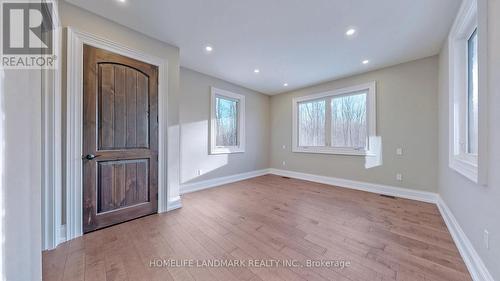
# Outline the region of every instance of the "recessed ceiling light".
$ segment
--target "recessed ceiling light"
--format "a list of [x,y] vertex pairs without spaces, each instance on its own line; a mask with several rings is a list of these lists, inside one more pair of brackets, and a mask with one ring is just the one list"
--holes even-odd
[[117,0],[118,2],[125,3],[127,1],[125,0]]
[[255,74],[260,73],[260,70],[258,69],[254,69],[254,73],[257,73]]
[[211,45],[207,45],[206,47],[205,45],[205,52],[210,53],[213,51],[213,47]]
[[367,64],[371,61],[367,60],[363,60],[362,63],[366,65]]
[[352,36],[357,32],[356,29],[352,28],[349,28],[346,32],[345,34],[348,36]]
[[288,83],[284,83],[283,86],[286,87],[288,86]]

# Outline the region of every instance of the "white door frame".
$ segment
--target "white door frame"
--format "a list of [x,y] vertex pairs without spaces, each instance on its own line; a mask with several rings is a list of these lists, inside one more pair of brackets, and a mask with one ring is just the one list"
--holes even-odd
[[82,212],[83,208],[82,171],[83,105],[83,44],[99,48],[151,64],[157,66],[159,70],[158,78],[159,108],[159,125],[158,194],[158,214],[180,206],[180,198],[174,207],[171,201],[168,208],[168,194],[167,143],[168,125],[167,115],[168,79],[168,61],[127,47],[97,36],[68,27],[67,32],[67,108],[66,166],[66,230],[65,241],[83,235]]
[[55,69],[46,69],[42,70],[42,161],[42,249],[46,250],[55,248],[61,241],[61,227],[62,214],[61,212],[62,190],[62,115],[61,76],[62,72],[61,68],[62,32],[61,24],[59,19],[57,1],[52,1],[52,16],[54,28],[52,41],[56,58],[56,65]]

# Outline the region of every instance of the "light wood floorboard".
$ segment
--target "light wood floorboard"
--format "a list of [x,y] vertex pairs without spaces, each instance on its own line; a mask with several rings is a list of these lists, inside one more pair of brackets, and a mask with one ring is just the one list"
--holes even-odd
[[[459,281],[472,279],[435,205],[400,198],[392,199],[375,194],[271,175],[267,175],[215,188],[183,195],[183,208],[165,214],[153,215],[100,230],[60,245],[57,249],[43,253],[43,280],[108,280],[243,280],[247,281],[268,280],[318,280],[373,281],[392,280]],[[151,267],[149,262],[154,259],[197,260],[293,260],[305,266],[307,260],[346,260],[352,264],[348,267],[308,267],[304,266],[272,267]]]

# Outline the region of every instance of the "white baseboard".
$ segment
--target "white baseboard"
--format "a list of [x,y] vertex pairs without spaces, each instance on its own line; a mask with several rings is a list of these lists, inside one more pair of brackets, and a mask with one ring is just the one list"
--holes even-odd
[[182,207],[182,203],[181,198],[182,197],[178,196],[170,200],[169,199],[167,203],[167,207],[166,212],[171,211]]
[[66,241],[66,225],[61,225],[59,228],[59,232],[58,241],[56,246]]
[[181,185],[181,194],[189,193],[247,179],[264,175],[271,174],[310,181],[335,186],[392,196],[436,204],[445,222],[474,281],[494,281],[482,260],[461,228],[451,211],[437,193],[430,192],[384,185],[330,177],[278,169],[267,169],[218,178],[187,184]]
[[286,170],[274,169],[270,169],[269,173],[282,176],[310,181],[330,185],[374,193],[387,195],[430,203],[436,203],[438,197],[437,193],[390,186],[386,185],[363,182],[338,178],[328,177]]
[[269,169],[264,169],[262,170],[258,170],[229,176],[216,178],[192,183],[181,184],[181,194],[189,193],[218,186],[235,182],[264,175],[269,173]]
[[331,177],[322,176],[311,174],[271,168],[244,173],[223,177],[206,180],[188,184],[181,184],[181,194],[193,192],[214,187],[239,181],[264,175],[271,174],[310,181],[325,184],[375,193],[393,196],[430,203],[437,203],[438,194],[433,192],[423,191],[370,183]]
[[451,211],[439,195],[437,205],[441,214],[464,261],[474,281],[495,281],[491,275],[470,241],[460,226],[458,222]]

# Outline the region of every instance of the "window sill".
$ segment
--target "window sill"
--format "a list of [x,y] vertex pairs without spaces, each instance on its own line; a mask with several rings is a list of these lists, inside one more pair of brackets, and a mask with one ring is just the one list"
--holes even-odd
[[246,149],[234,147],[218,147],[216,148],[212,148],[210,152],[211,155],[226,154],[244,153]]
[[465,159],[459,156],[454,156],[450,161],[450,168],[454,170],[460,174],[464,176],[475,183],[478,183],[478,167],[477,163],[472,162]]
[[359,150],[348,148],[338,148],[318,147],[294,147],[292,151],[293,152],[298,153],[302,153],[325,154],[340,155],[357,156],[377,156],[375,152],[364,150]]

